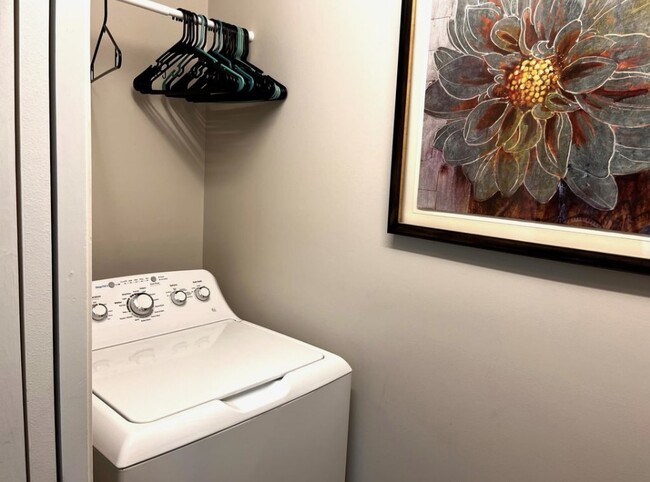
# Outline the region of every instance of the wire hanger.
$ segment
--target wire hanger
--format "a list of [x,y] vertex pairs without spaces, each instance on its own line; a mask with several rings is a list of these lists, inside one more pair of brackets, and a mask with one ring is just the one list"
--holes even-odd
[[[112,72],[120,68],[122,64],[122,53],[107,25],[108,15],[108,0],[104,0],[104,12],[103,23],[98,38],[92,58],[90,71],[91,83]],[[95,76],[95,63],[104,34],[106,34],[113,45],[115,49],[114,66],[97,76]]]

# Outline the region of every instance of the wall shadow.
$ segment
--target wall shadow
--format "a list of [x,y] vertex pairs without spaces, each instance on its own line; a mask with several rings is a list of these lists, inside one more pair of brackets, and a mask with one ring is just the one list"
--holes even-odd
[[176,150],[181,158],[192,160],[196,167],[203,169],[205,158],[205,139],[206,119],[205,108],[178,98],[170,98],[160,95],[144,95],[132,89],[131,94],[134,101],[150,120],[164,135],[171,147]]
[[237,175],[241,169],[249,169],[250,165],[259,162],[265,162],[268,156],[267,146],[273,142],[273,124],[284,104],[280,102],[251,102],[249,103],[211,104],[207,105],[206,178],[216,176],[223,180]]
[[357,418],[356,414],[358,407],[356,390],[352,387],[350,395],[349,420],[348,425],[347,454],[346,472],[345,479],[347,481],[352,479],[354,467],[352,467],[352,463],[356,458],[355,450],[353,446],[353,442],[356,441],[356,437],[357,433],[356,426],[357,425],[351,422]]
[[591,288],[639,296],[650,297],[650,278],[646,275],[538,258],[522,255],[464,246],[398,235],[389,235],[388,246],[392,248],[446,260],[520,275]]
[[232,143],[252,135],[259,135],[259,130],[270,121],[283,106],[282,102],[266,102],[219,103],[206,104],[207,130],[209,141],[219,143],[222,139]]

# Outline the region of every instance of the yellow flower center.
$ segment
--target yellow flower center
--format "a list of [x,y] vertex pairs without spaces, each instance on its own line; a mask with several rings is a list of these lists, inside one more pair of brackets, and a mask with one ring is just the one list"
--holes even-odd
[[558,73],[556,67],[551,59],[540,59],[532,57],[522,61],[513,71],[508,74],[505,84],[508,91],[508,96],[512,103],[519,107],[530,108],[537,104],[542,104],[548,93],[556,87],[558,79]]

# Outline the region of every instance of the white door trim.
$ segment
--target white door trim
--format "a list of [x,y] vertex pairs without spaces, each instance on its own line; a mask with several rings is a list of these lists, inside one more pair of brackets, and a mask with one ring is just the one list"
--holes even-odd
[[52,90],[53,162],[56,174],[55,185],[56,238],[55,249],[57,296],[56,312],[58,340],[57,352],[58,366],[59,444],[61,481],[83,481],[92,479],[90,340],[89,322],[91,271],[91,141],[90,118],[90,3],[76,0],[57,0],[54,4],[54,57],[52,61],[54,85]]

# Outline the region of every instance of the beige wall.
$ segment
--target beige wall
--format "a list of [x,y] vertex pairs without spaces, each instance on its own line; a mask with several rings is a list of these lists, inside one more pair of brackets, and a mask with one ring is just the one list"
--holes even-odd
[[354,367],[349,475],[350,482],[465,481],[646,481],[650,472],[650,354],[650,280],[646,277],[386,235],[399,2],[362,0],[315,2],[300,0],[210,0],[211,14],[254,29],[253,61],[289,86],[289,98],[283,104],[210,109],[206,169],[204,266],[216,274],[232,307],[241,316],[342,354]]
[[[180,37],[182,26],[169,18],[114,1],[110,1],[108,25],[124,54],[123,68],[92,83],[93,222],[93,279],[163,270],[199,268],[202,263],[203,217],[203,175],[205,152],[205,109],[185,101],[136,93],[132,88],[132,80]],[[102,19],[103,5],[102,0],[93,0],[91,43],[93,50]],[[101,73],[112,61],[113,49],[105,37],[96,73]],[[207,0],[183,0],[174,4],[199,12],[207,11]]]

